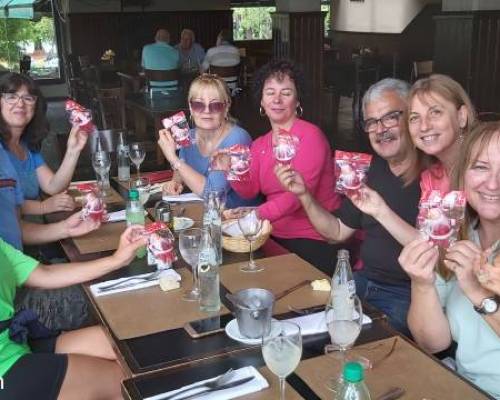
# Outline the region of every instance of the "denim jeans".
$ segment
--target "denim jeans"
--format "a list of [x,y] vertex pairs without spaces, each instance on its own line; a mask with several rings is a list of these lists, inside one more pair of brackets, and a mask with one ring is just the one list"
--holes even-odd
[[364,276],[362,271],[354,272],[354,277],[356,285],[356,291],[359,298],[364,301],[375,307],[387,315],[388,321],[393,328],[407,336],[411,337],[407,324],[407,316],[411,298],[410,285],[395,285],[379,283],[368,279]]

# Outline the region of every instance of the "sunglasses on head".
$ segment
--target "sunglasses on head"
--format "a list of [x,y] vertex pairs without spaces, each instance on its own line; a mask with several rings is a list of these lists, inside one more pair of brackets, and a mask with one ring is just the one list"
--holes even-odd
[[220,113],[224,110],[226,103],[224,102],[217,101],[211,102],[207,104],[201,101],[197,101],[191,100],[190,104],[192,111],[199,113],[204,112],[208,106],[208,112],[211,113]]

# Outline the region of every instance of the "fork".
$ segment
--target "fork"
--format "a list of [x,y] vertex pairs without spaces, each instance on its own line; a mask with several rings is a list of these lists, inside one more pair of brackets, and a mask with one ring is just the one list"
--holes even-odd
[[234,374],[233,368],[231,368],[223,374],[222,374],[206,382],[200,382],[189,387],[181,390],[174,394],[170,395],[166,397],[161,397],[160,400],[169,400],[174,399],[180,395],[190,391],[197,388],[203,387],[212,390],[224,385],[229,382],[232,378]]
[[130,277],[126,279],[103,286],[98,287],[99,292],[107,291],[113,289],[118,288],[122,286],[126,287],[130,286],[130,281],[146,282],[154,280],[159,276],[162,271],[158,270],[144,276],[138,276]]
[[292,312],[299,315],[307,315],[322,311],[325,309],[325,306],[317,306],[303,309],[297,308],[291,305],[288,305],[288,309]]

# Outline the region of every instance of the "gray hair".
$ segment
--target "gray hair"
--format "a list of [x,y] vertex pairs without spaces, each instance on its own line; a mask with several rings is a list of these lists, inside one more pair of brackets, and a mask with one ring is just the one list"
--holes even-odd
[[402,100],[406,102],[409,92],[410,88],[410,84],[408,82],[397,79],[391,78],[386,78],[381,80],[370,86],[363,96],[362,103],[362,108],[363,114],[365,114],[365,110],[368,103],[378,100],[383,94],[388,91],[395,92]]

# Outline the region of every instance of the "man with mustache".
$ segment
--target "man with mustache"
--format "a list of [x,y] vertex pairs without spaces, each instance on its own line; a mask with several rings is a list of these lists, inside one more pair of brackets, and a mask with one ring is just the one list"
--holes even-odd
[[[402,247],[378,221],[359,210],[349,198],[345,198],[341,206],[332,214],[319,205],[308,190],[301,176],[289,167],[276,166],[275,172],[284,187],[298,196],[308,216],[316,230],[326,238],[334,242],[342,242],[349,238],[358,229],[363,229],[366,235],[361,247],[360,256],[364,268],[354,273],[357,295],[363,300],[378,308],[388,316],[389,322],[394,328],[405,334],[409,334],[406,321],[410,300],[410,280],[397,261]],[[418,176],[411,176],[412,167],[416,161],[416,152],[406,133],[407,105],[405,101],[410,87],[406,82],[389,78],[377,82],[368,89],[363,98],[363,127],[375,152],[367,177],[366,185],[378,192],[388,205],[401,219],[414,226],[416,221],[420,192]]]

